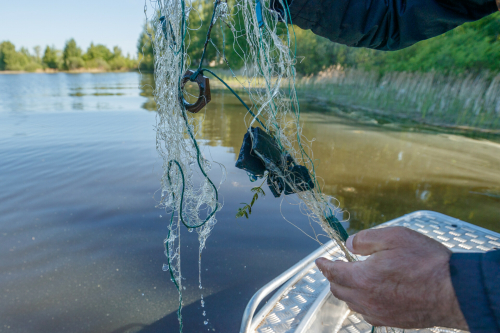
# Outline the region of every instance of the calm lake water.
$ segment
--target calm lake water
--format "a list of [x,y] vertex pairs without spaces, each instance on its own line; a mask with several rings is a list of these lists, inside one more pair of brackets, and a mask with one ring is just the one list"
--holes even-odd
[[[177,293],[162,265],[167,262],[163,252],[163,240],[167,233],[168,216],[155,207],[162,169],[155,147],[155,114],[151,97],[151,77],[134,73],[104,74],[42,74],[0,75],[0,332],[177,332]],[[319,165],[317,173],[324,181],[324,191],[336,197],[350,214],[349,233],[369,227],[416,210],[434,210],[500,232],[500,143],[399,127],[395,124],[376,125],[374,120],[356,121],[336,115],[329,106],[319,106],[304,99],[302,105],[305,136],[316,139],[313,148]],[[224,205],[203,255],[202,268],[203,291],[198,288],[197,234],[184,232],[182,240],[182,267],[186,281],[184,317],[185,332],[237,332],[245,305],[256,290],[316,248],[317,244],[283,219],[282,215],[307,232],[312,233],[307,221],[289,200],[282,201],[269,195],[258,201],[249,220],[234,218],[239,203],[250,201],[252,185],[245,173],[233,166],[245,131],[243,120],[244,110],[228,91],[213,89],[213,99],[206,111],[202,134],[204,152],[227,167],[227,179],[220,191]],[[205,309],[200,306],[201,293],[206,303]]]

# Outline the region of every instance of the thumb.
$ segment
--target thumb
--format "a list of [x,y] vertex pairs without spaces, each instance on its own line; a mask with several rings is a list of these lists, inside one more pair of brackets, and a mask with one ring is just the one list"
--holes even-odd
[[356,234],[349,237],[346,241],[346,246],[353,254],[366,255],[370,255],[376,252],[392,249],[399,246],[401,243],[401,238],[405,237],[406,232],[404,227],[387,227],[387,228],[363,230]]
[[322,257],[317,259],[316,260],[315,262],[321,273],[330,281],[333,279],[332,270],[333,262],[325,258]]

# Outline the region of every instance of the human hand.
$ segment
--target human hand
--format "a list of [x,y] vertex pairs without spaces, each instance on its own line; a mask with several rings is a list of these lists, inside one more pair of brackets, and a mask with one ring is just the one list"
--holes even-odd
[[332,261],[320,257],[315,263],[329,281],[332,295],[346,302],[350,309],[361,314],[367,322],[375,326],[386,326],[402,328],[422,328],[438,326],[468,330],[468,326],[461,311],[452,285],[449,268],[450,250],[438,242],[413,230],[402,227],[387,227],[387,228],[364,230],[348,238],[346,246],[352,253],[365,256],[370,255],[365,261],[352,262]]

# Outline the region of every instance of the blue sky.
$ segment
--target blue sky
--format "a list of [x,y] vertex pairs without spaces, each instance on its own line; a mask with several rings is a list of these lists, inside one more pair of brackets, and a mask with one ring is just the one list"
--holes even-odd
[[[136,44],[145,19],[144,12],[144,0],[87,0],[83,1],[61,0],[32,0],[14,1],[4,0],[0,7],[0,41],[10,40],[18,49],[22,46],[29,48],[31,53],[33,47],[37,45],[42,46],[42,52],[46,45],[54,45],[59,49],[63,48],[66,40],[74,38],[79,46],[85,51],[92,41],[97,44],[103,44],[111,48],[116,45],[122,48],[124,54],[130,53],[134,58],[136,54]],[[148,14],[152,13],[150,6]]]

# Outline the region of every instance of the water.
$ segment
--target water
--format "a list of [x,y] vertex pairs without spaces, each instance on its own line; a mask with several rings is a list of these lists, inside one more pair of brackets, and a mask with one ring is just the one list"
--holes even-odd
[[[166,261],[163,247],[169,216],[155,208],[162,166],[155,150],[155,116],[150,87],[140,85],[151,84],[151,76],[141,77],[135,73],[115,74],[46,74],[0,75],[0,282],[0,332],[176,332],[178,326],[176,314],[178,295],[168,273],[161,270]],[[309,138],[315,137],[314,152],[319,165],[317,174],[323,179],[325,192],[335,196],[350,213],[350,232],[374,225],[416,210],[429,209],[453,216],[500,232],[500,147],[498,143],[399,127],[395,124],[373,125],[374,121],[358,122],[336,116],[327,107],[302,102],[304,133]],[[182,267],[185,277],[184,305],[185,332],[233,332],[238,330],[244,307],[255,291],[316,248],[317,244],[283,219],[281,214],[310,234],[311,228],[291,199],[282,201],[268,196],[259,199],[249,219],[234,219],[239,203],[251,201],[250,183],[246,174],[233,166],[244,134],[243,110],[228,91],[213,89],[213,99],[206,112],[202,134],[205,154],[226,166],[228,177],[220,191],[224,205],[202,259],[202,290],[198,290],[198,245],[196,232],[182,234]],[[210,322],[203,316],[204,310],[210,311]],[[200,300],[201,292],[204,296],[204,308]]]

